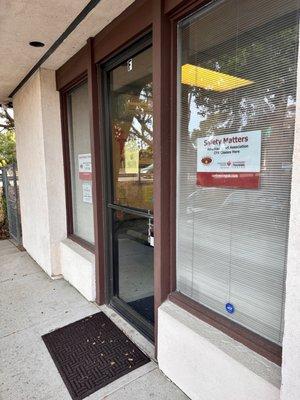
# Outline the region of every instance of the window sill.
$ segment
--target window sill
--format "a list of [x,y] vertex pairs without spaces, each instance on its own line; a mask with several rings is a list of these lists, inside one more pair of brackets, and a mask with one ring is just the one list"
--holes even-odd
[[60,242],[60,250],[62,274],[65,280],[69,282],[73,286],[89,301],[95,301],[96,290],[95,285],[95,258],[94,254],[69,238],[67,238]]
[[69,234],[68,236],[68,240],[69,239],[76,243],[85,249],[89,251],[94,254],[95,252],[95,245],[94,245],[79,237],[73,234]]
[[68,237],[67,238],[62,241],[61,240],[61,245],[72,251],[74,254],[88,262],[89,264],[94,265],[95,265],[95,257],[94,253],[82,246],[72,239]]
[[254,333],[232,321],[222,316],[202,305],[182,294],[178,292],[174,292],[169,295],[169,300],[198,318],[210,325],[221,331],[230,337],[244,345],[277,365],[281,366],[282,358],[282,348],[266,339]]

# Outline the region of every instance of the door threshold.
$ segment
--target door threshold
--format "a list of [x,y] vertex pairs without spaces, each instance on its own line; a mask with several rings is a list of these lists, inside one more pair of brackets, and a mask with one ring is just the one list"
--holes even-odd
[[123,301],[117,297],[112,297],[109,304],[113,309],[138,331],[154,344],[154,325],[152,324],[143,317],[132,307],[127,303]]
[[126,320],[122,314],[121,314],[114,308],[110,305],[101,305],[103,306],[98,306],[100,310],[104,312],[127,336],[131,340],[149,357],[152,361],[157,362],[155,355],[155,347],[152,341],[141,333],[132,325]]

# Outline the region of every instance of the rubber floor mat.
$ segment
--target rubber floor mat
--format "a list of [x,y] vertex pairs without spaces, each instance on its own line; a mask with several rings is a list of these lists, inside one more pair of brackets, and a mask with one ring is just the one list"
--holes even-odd
[[96,391],[133,370],[151,361],[103,312],[100,312],[46,334],[42,338],[49,351],[56,366],[73,400],[81,400]]
[[150,296],[145,298],[144,298],[133,301],[128,303],[133,309],[145,318],[151,323],[154,324],[154,296]]

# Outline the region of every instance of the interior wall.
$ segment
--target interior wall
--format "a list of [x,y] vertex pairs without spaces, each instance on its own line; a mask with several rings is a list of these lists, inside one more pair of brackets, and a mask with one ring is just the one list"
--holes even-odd
[[16,125],[16,136],[17,156],[19,176],[21,216],[22,222],[23,244],[25,248],[32,257],[50,276],[61,274],[59,243],[66,235],[65,201],[64,188],[62,147],[61,138],[59,96],[55,88],[55,72],[40,68],[16,95],[13,100]]

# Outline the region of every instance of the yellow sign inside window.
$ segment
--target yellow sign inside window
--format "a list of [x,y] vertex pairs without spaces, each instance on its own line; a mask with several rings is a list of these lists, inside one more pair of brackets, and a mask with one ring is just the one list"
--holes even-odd
[[182,66],[182,83],[187,85],[200,87],[206,90],[221,92],[227,91],[248,85],[253,84],[253,81],[237,77],[216,71],[200,67],[190,64],[186,64]]
[[126,143],[125,148],[125,173],[128,174],[137,174],[139,171],[139,149],[131,143]]

